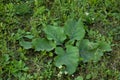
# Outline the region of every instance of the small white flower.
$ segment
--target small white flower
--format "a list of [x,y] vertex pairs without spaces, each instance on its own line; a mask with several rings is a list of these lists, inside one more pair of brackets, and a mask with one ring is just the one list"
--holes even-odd
[[91,19],[94,21],[94,18]]
[[66,76],[68,73],[67,71],[64,72]]
[[90,14],[87,12],[85,12],[85,15],[88,16]]
[[62,76],[62,72],[60,71],[57,76],[60,77]]
[[62,71],[60,71],[59,74],[62,74]]
[[25,2],[28,3],[28,1]]
[[61,69],[62,67],[62,65],[61,65],[57,68]]
[[71,76],[74,77],[74,75]]
[[61,77],[61,74],[56,75],[59,77]]

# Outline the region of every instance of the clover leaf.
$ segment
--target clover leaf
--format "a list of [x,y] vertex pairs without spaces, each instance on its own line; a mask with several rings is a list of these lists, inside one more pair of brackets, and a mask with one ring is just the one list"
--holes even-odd
[[56,46],[56,44],[52,41],[46,40],[48,39],[40,38],[35,38],[37,39],[33,39],[32,44],[35,49],[35,51],[45,51],[43,50],[49,51],[53,50]]
[[44,29],[45,34],[46,33],[48,40],[53,40],[58,44],[56,45],[61,45],[66,38],[66,35],[64,33],[64,29],[61,27],[51,26],[46,27]]
[[66,48],[66,50],[62,49],[64,48],[58,47],[55,49],[55,53],[58,55],[55,57],[55,65],[58,67],[62,65],[65,65],[66,68],[65,69],[66,72],[67,70],[68,74],[73,74],[75,71],[78,65],[79,57],[79,52],[78,48],[70,45],[67,45]]

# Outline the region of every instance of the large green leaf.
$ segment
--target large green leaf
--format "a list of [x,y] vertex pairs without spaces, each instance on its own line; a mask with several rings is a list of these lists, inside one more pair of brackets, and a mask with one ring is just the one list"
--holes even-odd
[[79,19],[77,23],[75,20],[71,19],[69,20],[65,23],[65,31],[66,35],[70,38],[70,41],[78,40],[82,40],[85,34],[84,26],[81,20]]
[[83,59],[83,62],[87,62],[92,61],[96,62],[100,60],[100,58],[104,55],[102,54],[106,51],[110,51],[111,50],[110,45],[105,42],[99,42],[95,43],[88,41],[90,40],[85,39],[81,41],[79,45],[79,49],[80,55]]
[[64,65],[66,66],[66,69],[65,70],[70,74],[74,73],[76,69],[77,65],[78,67],[79,55],[79,51],[77,47],[74,47],[69,45],[67,46],[66,47],[66,51],[62,48],[61,47],[57,47],[55,50],[55,51],[57,55],[57,57],[55,57],[55,65],[58,67]]
[[32,43],[32,44],[35,49],[35,51],[44,51],[44,50],[48,51],[53,50],[56,46],[56,44],[54,42],[50,41],[46,40],[48,39],[41,38],[37,38],[33,40]]
[[66,38],[66,35],[64,33],[64,29],[61,27],[51,26],[46,27],[44,29],[45,34],[46,33],[48,39],[50,40],[54,40],[57,44],[57,45],[61,45]]
[[32,48],[32,46],[31,42],[26,41],[22,40],[21,39],[20,44],[23,48],[28,49]]
[[98,62],[96,61],[100,60],[101,56],[103,56],[103,52],[98,48],[99,44],[88,41],[90,40],[85,39],[81,41],[79,47],[80,56],[83,58],[83,62],[87,62],[91,61]]

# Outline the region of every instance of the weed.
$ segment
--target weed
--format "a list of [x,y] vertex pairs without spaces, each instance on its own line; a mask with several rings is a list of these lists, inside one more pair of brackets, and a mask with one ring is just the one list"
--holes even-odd
[[110,0],[112,1],[106,0],[68,0],[0,0],[0,80],[40,80],[84,80],[82,79],[89,80],[119,80],[120,76],[119,60],[120,52],[119,48],[120,40],[119,34],[120,24],[120,9],[119,11],[120,5],[120,0]]

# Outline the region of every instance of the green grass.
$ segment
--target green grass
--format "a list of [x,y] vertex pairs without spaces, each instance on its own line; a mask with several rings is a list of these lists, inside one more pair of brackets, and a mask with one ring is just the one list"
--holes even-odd
[[[120,62],[119,64],[120,56],[120,4],[120,0],[5,0],[7,1],[1,0],[0,3],[0,80],[73,80],[78,79],[76,78],[80,76],[85,80],[120,80]],[[107,52],[102,56],[101,60],[95,63],[93,62],[89,62],[85,63],[81,61],[75,73],[71,75],[60,74],[61,70],[54,65],[54,57],[57,56],[53,53],[49,52],[34,51],[34,49],[24,49],[24,48],[20,46],[19,41],[20,42],[22,37],[27,34],[30,34],[37,38],[42,37],[46,36],[45,35],[44,31],[42,30],[43,28],[48,26],[49,25],[54,25],[63,26],[67,20],[71,18],[77,20],[78,20],[80,17],[83,22],[85,26],[86,32],[85,38],[90,40],[94,42],[99,41],[105,41],[111,44],[112,48],[112,52]]]

